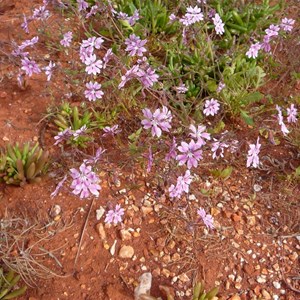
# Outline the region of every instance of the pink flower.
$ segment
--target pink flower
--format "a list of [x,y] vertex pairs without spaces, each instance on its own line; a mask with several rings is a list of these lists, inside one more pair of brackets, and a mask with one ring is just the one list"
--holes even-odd
[[101,99],[104,94],[102,90],[101,89],[101,84],[98,84],[100,83],[90,81],[89,83],[86,83],[86,88],[88,89],[84,91],[85,97],[90,101],[96,101],[97,99]]
[[103,64],[101,60],[97,60],[96,55],[94,54],[89,57],[86,58],[85,62],[86,66],[85,70],[89,75],[91,74],[96,75],[100,73],[102,68],[103,68]]
[[203,158],[202,155],[202,150],[199,149],[202,147],[193,140],[191,140],[189,144],[185,142],[181,142],[181,146],[178,146],[178,149],[182,154],[177,155],[176,159],[179,163],[180,166],[186,163],[187,163],[187,168],[190,169],[193,167],[197,167],[198,165],[198,161]]
[[118,204],[117,206],[116,204],[115,210],[109,210],[104,221],[104,222],[109,224],[113,223],[115,225],[122,222],[122,217],[124,214],[124,209],[120,207],[122,206]]
[[218,13],[216,13],[214,17],[212,19],[215,26],[215,30],[218,35],[222,35],[225,31],[224,28],[224,24]]
[[66,33],[63,35],[63,39],[60,42],[61,45],[65,47],[70,47],[73,36],[73,33],[70,31]]
[[204,108],[203,113],[207,116],[211,115],[212,116],[216,115],[218,112],[220,108],[220,105],[218,101],[212,98],[211,100],[206,100],[204,106],[205,106],[205,110]]
[[189,193],[189,187],[192,181],[192,177],[189,170],[187,170],[183,176],[179,176],[177,179],[177,181],[176,186],[172,185],[171,185],[169,189],[170,197],[173,198],[179,198],[185,191],[185,193]]
[[283,117],[281,107],[280,108],[277,104],[276,106],[276,109],[278,113],[277,120],[278,118],[278,122],[281,127],[281,132],[282,130],[283,135],[287,135],[289,132],[289,131],[286,126],[284,122],[283,121]]
[[104,127],[103,130],[105,133],[101,136],[104,136],[102,137],[110,135],[113,136],[121,132],[123,130],[119,129],[118,130],[119,125],[114,125],[110,127],[108,126]]
[[130,37],[125,40],[125,45],[127,45],[126,49],[124,50],[128,51],[130,56],[135,56],[135,55],[139,56],[143,56],[143,52],[145,52],[147,51],[145,47],[144,46],[147,42],[147,40],[141,40],[140,37],[136,36],[135,34],[131,34]]
[[47,77],[47,81],[50,81],[52,76],[53,70],[56,65],[56,64],[51,61],[50,61],[48,66],[45,67],[44,70]]
[[21,69],[25,71],[26,75],[28,75],[30,77],[35,73],[37,74],[41,72],[40,68],[34,60],[30,60],[29,58],[25,57],[25,58],[21,60],[22,65]]
[[151,67],[148,67],[144,70],[140,68],[139,69],[137,73],[138,77],[138,78],[141,82],[144,87],[147,88],[152,87],[155,82],[157,82],[159,77]]
[[163,105],[162,112],[160,109],[156,109],[154,113],[153,113],[147,108],[143,109],[142,111],[144,115],[145,119],[143,119],[141,123],[145,129],[150,129],[151,127],[151,132],[153,137],[155,136],[160,137],[163,131],[169,132],[169,130],[171,127],[170,122],[171,124],[172,117],[171,112],[164,106]]
[[55,189],[51,194],[50,197],[53,198],[56,196],[57,196],[57,195],[59,191],[62,187],[64,183],[67,179],[67,175],[65,175],[63,179],[58,183]]
[[295,20],[286,18],[282,19],[280,26],[282,29],[283,30],[287,32],[288,32],[292,31],[294,23],[295,23]]
[[213,159],[221,157],[224,157],[224,149],[229,147],[229,145],[223,142],[219,141],[218,142],[215,138],[214,140],[216,142],[213,142],[211,150],[213,153],[212,157]]
[[177,155],[176,151],[177,147],[177,145],[175,137],[173,137],[172,143],[170,147],[169,151],[165,158],[166,161],[170,161],[171,159],[175,159]]
[[80,194],[80,198],[86,198],[90,196],[90,194],[91,194],[97,197],[99,196],[99,190],[101,190],[101,188],[99,184],[100,180],[98,176],[92,171],[92,167],[88,166],[84,163],[80,166],[79,171],[75,169],[74,168],[70,169],[70,174],[73,179],[71,186],[73,194],[77,195]]
[[58,133],[58,134],[53,138],[57,141],[53,144],[56,145],[62,142],[63,141],[68,140],[72,135],[73,137],[73,130],[72,132],[71,127],[68,128]]
[[256,144],[250,144],[249,146],[250,148],[248,152],[247,161],[247,167],[250,167],[251,165],[255,168],[257,168],[259,164],[259,156],[261,144],[259,142],[259,138],[258,136]]
[[278,33],[280,29],[280,26],[272,24],[271,24],[268,29],[265,30],[266,33],[269,37],[278,36]]
[[294,104],[291,104],[290,108],[287,108],[287,115],[288,113],[287,119],[288,123],[293,123],[297,122],[297,109],[296,109]]
[[201,13],[201,8],[200,8],[197,6],[193,7],[189,6],[185,15],[179,20],[183,25],[188,26],[195,23],[200,21],[204,19],[204,16],[202,12]]
[[214,229],[214,223],[213,225],[214,220],[212,216],[209,214],[207,214],[203,208],[201,208],[197,210],[197,212],[200,217],[201,218],[208,229]]
[[197,144],[201,147],[206,144],[206,141],[204,140],[210,140],[211,138],[209,133],[205,132],[206,130],[206,126],[202,125],[198,125],[197,129],[194,125],[191,124],[189,127],[189,128],[191,131],[191,133],[189,135],[196,140],[197,140]]
[[251,45],[249,50],[246,52],[246,56],[249,58],[255,58],[253,59],[257,58],[258,54],[258,52],[261,48],[261,44],[258,42],[256,43]]

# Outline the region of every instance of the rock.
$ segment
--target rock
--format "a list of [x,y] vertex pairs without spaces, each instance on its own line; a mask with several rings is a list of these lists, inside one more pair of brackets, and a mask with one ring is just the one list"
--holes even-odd
[[116,239],[110,249],[110,254],[113,256],[115,253],[115,249],[117,241]]
[[276,289],[280,289],[281,288],[281,284],[279,282],[275,281],[274,280],[273,285]]
[[297,252],[293,252],[290,256],[289,254],[289,259],[292,261],[294,261],[298,259],[298,255]]
[[167,248],[169,249],[173,249],[174,248],[176,244],[174,240],[172,240],[168,243]]
[[96,220],[99,221],[105,212],[105,209],[101,206],[100,205],[99,209],[96,210]]
[[146,215],[152,212],[153,210],[153,208],[151,207],[145,206],[144,205],[141,209],[144,215]]
[[240,289],[242,288],[242,284],[238,282],[239,283],[235,283],[235,288],[239,290]]
[[169,278],[171,273],[168,269],[163,268],[161,272],[161,274],[167,278]]
[[243,267],[243,271],[247,274],[250,275],[254,273],[254,269],[253,265],[247,264],[246,263]]
[[190,278],[184,273],[183,273],[178,276],[178,277],[180,281],[186,283],[184,282],[189,282],[190,280]]
[[164,255],[162,258],[163,263],[168,264],[171,260],[171,259],[170,255]]
[[247,216],[247,224],[252,227],[253,226],[255,226],[256,222],[256,220],[255,216]]
[[132,236],[130,232],[128,231],[130,230],[122,229],[120,230],[120,234],[122,241],[127,241],[131,240]]
[[264,289],[262,291],[262,295],[264,298],[262,299],[267,300],[271,300],[272,299],[270,294]]
[[132,258],[134,254],[134,250],[133,247],[124,245],[125,246],[122,246],[119,252],[119,257],[124,258]]
[[141,295],[150,295],[150,291],[152,283],[152,274],[149,272],[141,275],[139,279],[139,285],[135,288],[134,293],[134,300],[139,300],[141,299]]
[[259,275],[261,276],[257,276],[256,281],[259,283],[266,283],[267,281],[266,276],[264,275]]
[[240,296],[237,294],[236,294],[232,296],[229,300],[241,300]]
[[257,296],[261,295],[260,294],[261,287],[257,285],[253,290],[254,294]]
[[174,262],[179,260],[181,257],[179,253],[175,253],[172,255],[172,259]]
[[106,233],[104,227],[105,226],[101,223],[98,223],[96,226],[97,231],[102,241],[103,239],[103,241],[106,240]]

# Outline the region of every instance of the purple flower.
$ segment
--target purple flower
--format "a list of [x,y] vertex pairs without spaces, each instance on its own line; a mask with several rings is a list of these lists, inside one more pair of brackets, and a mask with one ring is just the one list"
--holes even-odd
[[91,16],[96,14],[99,10],[99,9],[98,5],[93,5],[90,10],[90,12],[86,15],[86,19],[90,18]]
[[288,123],[293,123],[297,122],[297,109],[296,109],[294,104],[291,104],[290,108],[287,108],[287,115],[288,113],[287,119]]
[[124,20],[128,21],[129,25],[132,26],[140,19],[139,11],[137,10],[135,10],[133,15],[129,17],[127,13],[123,13],[123,12],[118,13],[118,18]]
[[50,15],[50,14],[49,10],[46,9],[46,5],[42,6],[40,6],[40,7],[34,10],[33,14],[32,19],[41,20],[46,20]]
[[177,153],[176,154],[177,145],[175,137],[173,137],[172,143],[170,147],[169,151],[165,158],[166,161],[170,161],[172,159],[176,159]]
[[83,10],[86,10],[89,6],[89,5],[86,1],[82,0],[77,0],[78,10],[79,12]]
[[87,164],[95,165],[100,159],[102,155],[106,150],[105,149],[103,150],[100,146],[96,152],[95,156],[88,159],[86,159],[85,158],[84,163]]
[[211,115],[212,116],[216,115],[218,112],[220,108],[220,105],[218,101],[212,98],[213,99],[207,100],[206,100],[204,105],[205,109],[204,108],[203,113],[207,116]]
[[82,127],[74,132],[73,133],[74,140],[76,140],[81,136],[85,134],[87,130],[87,126],[85,125],[82,126]]
[[128,81],[134,78],[136,78],[138,77],[139,65],[134,65],[132,68],[125,72],[127,73],[121,77],[121,81],[118,87],[120,89],[124,87],[127,82]]
[[103,44],[104,40],[100,37],[92,37],[85,40],[83,40],[81,44],[81,47],[86,48],[90,48],[90,49],[93,53],[94,48],[96,49],[100,49],[102,44]]
[[26,40],[18,47],[22,50],[29,46],[33,47],[38,41],[39,39],[39,37],[37,36],[29,40]]
[[142,84],[145,88],[149,88],[149,87],[153,86],[154,83],[157,82],[159,77],[151,67],[149,67],[145,70],[144,70],[140,68],[137,73],[138,77]]
[[283,117],[281,108],[277,105],[276,104],[276,109],[278,113],[277,120],[278,118],[278,122],[281,127],[281,132],[282,130],[283,135],[285,135],[289,133],[289,131],[286,126],[284,122],[283,121]]
[[212,158],[215,159],[215,158],[224,157],[224,149],[229,147],[229,145],[223,142],[219,141],[218,142],[215,138],[214,140],[215,141],[212,145],[211,151],[213,152]]
[[148,151],[147,158],[148,162],[147,163],[147,173],[150,173],[153,163],[153,155],[151,146],[150,146]]
[[185,15],[179,20],[183,25],[188,26],[195,23],[200,21],[204,19],[204,16],[202,12],[201,13],[201,8],[200,8],[197,6],[193,7],[189,6]]
[[189,89],[185,86],[186,85],[181,83],[179,86],[175,87],[176,91],[181,94],[182,93],[186,93],[188,90]]
[[286,18],[282,19],[280,26],[282,29],[283,30],[287,32],[288,32],[292,31],[294,23],[295,23],[295,20]]
[[67,175],[65,175],[63,179],[58,183],[55,189],[51,194],[50,197],[53,198],[56,196],[57,196],[57,195],[59,191],[62,187],[64,183],[67,179]]
[[90,166],[85,166],[87,165],[83,162],[79,169],[79,171],[75,169],[74,168],[70,169],[70,173],[73,179],[72,183],[70,187],[73,189],[72,193],[76,195],[80,194],[80,198],[86,198],[90,196],[90,194],[92,194],[97,197],[99,196],[99,190],[101,190],[101,188],[99,184],[100,180],[98,176],[92,171],[92,167]]
[[203,208],[201,208],[197,210],[197,212],[200,217],[208,229],[214,229],[214,223],[213,225],[214,220],[213,217],[209,214],[207,214]]
[[196,140],[197,140],[197,144],[201,147],[206,144],[205,140],[210,140],[211,138],[209,133],[205,132],[206,130],[206,126],[202,125],[198,125],[197,129],[192,123],[189,127],[189,128],[191,131],[191,133],[189,135]]
[[63,39],[60,42],[61,45],[65,47],[69,47],[71,43],[73,37],[73,33],[70,31],[68,32],[63,35]]
[[22,22],[21,27],[28,35],[29,32],[29,27],[28,29],[29,22],[27,21],[31,21],[31,19],[27,19],[26,15],[24,13],[23,16],[23,24]]
[[104,133],[105,132],[102,136],[104,137],[105,136],[111,135],[113,136],[121,132],[121,129],[118,129],[119,125],[114,125],[111,127],[107,126],[103,128]]
[[48,66],[45,67],[44,70],[47,77],[47,81],[50,81],[52,76],[53,68],[57,65],[51,61],[50,61]]
[[258,154],[260,153],[260,149],[261,145],[259,142],[259,138],[258,136],[256,144],[250,144],[249,146],[250,148],[248,152],[247,161],[247,167],[250,167],[251,165],[255,168],[257,168],[259,164],[259,158]]
[[170,14],[169,18],[169,22],[172,23],[177,19],[176,15],[173,13],[171,14]]
[[29,58],[25,57],[25,58],[21,60],[22,65],[21,69],[25,71],[26,75],[28,75],[30,77],[35,73],[37,74],[41,72],[40,68],[34,60],[30,60]]
[[177,155],[176,160],[179,161],[180,166],[186,163],[187,163],[187,168],[190,169],[193,167],[197,167],[198,165],[198,160],[202,159],[202,150],[200,150],[201,146],[197,144],[194,140],[191,140],[189,144],[185,142],[181,142],[181,146],[178,146],[178,149],[182,154]]
[[224,28],[224,24],[218,13],[216,13],[214,17],[212,19],[215,26],[215,30],[218,35],[222,35],[225,31]]
[[130,52],[129,55],[131,56],[135,56],[135,55],[139,56],[143,56],[143,52],[145,52],[147,51],[145,47],[143,46],[146,44],[147,40],[141,40],[140,37],[136,36],[135,34],[131,34],[130,37],[125,40],[125,43],[127,46],[125,50]]
[[113,54],[111,47],[110,50],[109,48],[103,58],[104,66],[103,64],[103,69],[105,69],[107,65]]
[[103,64],[102,60],[97,60],[96,55],[94,54],[89,57],[86,58],[85,62],[86,66],[85,70],[89,75],[91,74],[96,75],[100,73],[102,68],[103,68]]
[[57,141],[53,144],[56,145],[60,143],[65,140],[68,140],[72,135],[73,137],[73,130],[72,132],[71,127],[68,128],[58,133],[59,134],[54,137],[54,139]]
[[261,48],[261,44],[258,42],[256,43],[251,45],[249,50],[246,52],[246,56],[249,58],[254,58],[254,59],[258,56],[258,52]]
[[271,24],[268,29],[265,30],[266,33],[269,37],[278,36],[278,33],[280,29],[280,26]]
[[219,82],[218,86],[216,91],[218,92],[216,93],[220,93],[226,86],[225,83],[221,82]]
[[102,97],[104,94],[102,90],[101,89],[101,84],[98,84],[100,83],[90,81],[89,83],[86,83],[86,88],[88,89],[84,91],[85,97],[90,101],[95,101],[98,99],[102,98]]
[[270,36],[266,35],[265,35],[263,39],[263,41],[260,45],[261,48],[259,48],[265,51],[265,52],[269,53],[271,50],[270,40],[271,40]]
[[118,204],[117,206],[116,204],[115,210],[109,210],[104,221],[104,222],[109,224],[113,223],[115,225],[122,222],[122,217],[124,214],[124,209],[120,207],[122,206]]
[[88,58],[90,58],[93,54],[94,49],[92,47],[88,47],[86,48],[81,45],[79,54],[80,58],[80,59],[84,64]]
[[152,115],[152,112],[147,108],[143,109],[142,111],[144,115],[145,119],[141,122],[143,126],[146,130],[151,128],[151,132],[153,137],[155,136],[160,137],[163,131],[169,132],[169,130],[171,127],[170,123],[172,119],[172,116],[170,111],[164,106],[163,107],[162,112],[160,109],[156,109],[154,113]]
[[189,170],[187,170],[183,176],[179,176],[177,179],[176,187],[175,185],[171,185],[169,189],[169,193],[171,198],[179,198],[185,191],[185,193],[189,193],[189,188],[190,184],[192,181],[192,177]]

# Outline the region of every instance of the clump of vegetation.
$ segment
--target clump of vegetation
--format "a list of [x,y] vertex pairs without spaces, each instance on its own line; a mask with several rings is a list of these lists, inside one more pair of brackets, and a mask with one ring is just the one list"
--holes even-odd
[[4,271],[1,267],[0,270],[0,299],[3,300],[13,299],[24,294],[27,288],[26,286],[19,288],[16,287],[20,279],[20,275],[16,275],[14,271],[12,270],[7,271],[9,272],[4,272]]
[[41,180],[41,176],[45,170],[48,160],[49,156],[49,152],[44,150],[40,148],[38,142],[32,147],[29,143],[25,143],[22,148],[17,142],[14,146],[9,145],[3,150],[1,150],[0,157],[0,180],[8,184],[17,185],[22,186],[27,183],[38,182]]

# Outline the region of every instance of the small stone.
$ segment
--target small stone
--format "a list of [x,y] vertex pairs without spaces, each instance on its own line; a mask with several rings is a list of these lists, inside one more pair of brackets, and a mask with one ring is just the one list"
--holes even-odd
[[101,223],[98,223],[96,226],[97,231],[101,239],[102,240],[106,240],[106,233],[104,227],[105,226]]
[[256,220],[255,216],[247,216],[247,224],[252,227],[253,226],[255,226],[256,222]]
[[105,212],[105,210],[101,205],[100,208],[96,210],[96,220],[99,221]]
[[172,240],[168,243],[167,248],[169,249],[173,249],[174,248],[176,244],[174,240]]
[[122,241],[127,241],[131,240],[132,236],[130,232],[129,231],[125,229],[121,229],[120,232],[120,234]]
[[119,252],[119,257],[124,258],[132,258],[134,254],[134,250],[133,247],[124,245],[125,246],[122,246]]
[[230,286],[230,281],[227,280],[225,284],[225,289],[228,290],[229,290]]
[[113,256],[115,254],[115,250],[117,241],[116,239],[110,249],[110,254]]
[[238,283],[242,282],[242,277],[241,276],[237,276],[235,281]]
[[272,299],[270,293],[268,292],[264,289],[262,291],[262,295],[264,298],[262,299],[267,300],[271,300]]
[[169,278],[171,273],[168,269],[163,268],[161,272],[161,274],[167,278]]
[[254,290],[255,295],[259,296],[260,294],[261,287],[257,285],[257,287],[256,285],[254,289],[253,292]]
[[281,288],[281,284],[279,282],[275,281],[274,280],[273,285],[276,289],[280,289]]
[[289,259],[292,261],[296,261],[298,259],[298,255],[297,252],[293,252],[290,256],[289,254]]
[[243,267],[243,271],[247,272],[245,273],[249,275],[253,274],[254,270],[253,265],[251,264],[245,264]]
[[275,271],[279,271],[280,269],[280,267],[278,263],[277,263],[273,265],[273,268]]
[[170,255],[166,255],[162,257],[162,259],[163,263],[168,264],[171,260],[171,259]]
[[232,214],[231,217],[234,222],[240,222],[241,220],[241,216],[240,216],[237,214]]
[[3,92],[0,92],[0,98],[6,98],[7,97],[7,93],[5,91],[1,91]]
[[153,210],[153,208],[151,207],[145,206],[144,205],[141,209],[144,215],[146,215],[152,212]]
[[174,262],[179,260],[181,257],[179,253],[175,253],[172,255],[172,259]]
[[11,140],[7,137],[5,136],[1,139],[6,142],[7,142]]
[[233,295],[230,299],[229,297],[229,300],[241,300],[240,296],[237,294]]
[[184,273],[183,273],[178,276],[178,277],[180,281],[186,283],[184,282],[189,282],[190,280],[190,278]]
[[259,283],[266,283],[267,281],[266,276],[264,275],[260,275],[262,276],[257,276],[256,281]]
[[262,190],[262,186],[257,184],[254,184],[253,188],[255,192],[260,192]]
[[233,274],[229,274],[231,275],[228,275],[229,280],[234,281],[235,279],[235,275]]
[[240,289],[242,288],[242,284],[238,282],[239,283],[235,283],[235,288],[239,290]]
[[157,268],[153,270],[152,273],[153,276],[157,277],[161,275],[161,271],[160,268]]

